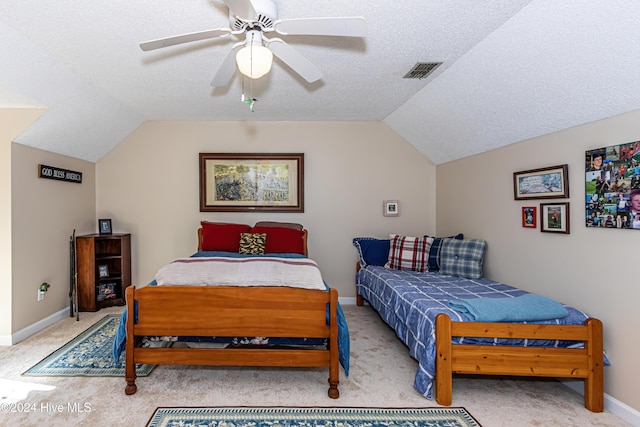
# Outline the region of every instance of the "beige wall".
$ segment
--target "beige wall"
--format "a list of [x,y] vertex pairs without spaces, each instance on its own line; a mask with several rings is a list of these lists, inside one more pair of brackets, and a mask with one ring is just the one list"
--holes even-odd
[[[196,230],[201,220],[231,221],[252,224],[260,220],[274,220],[300,222],[309,230],[309,255],[319,263],[325,280],[339,291],[341,297],[355,297],[354,281],[356,254],[351,238],[364,235],[385,237],[391,232],[419,234],[435,231],[435,166],[384,124],[377,122],[148,122],[97,163],[97,217],[112,218],[114,232],[132,232],[133,282],[141,286],[150,282],[159,267],[177,257],[187,256],[196,251]],[[254,153],[301,152],[305,154],[305,213],[199,213],[198,156],[199,152],[229,152]],[[400,217],[382,217],[382,206],[385,199],[400,200]]]
[[47,110],[34,108],[0,108],[0,296],[0,337],[7,337],[11,336],[12,324],[11,318],[12,292],[11,286],[12,280],[12,257],[11,253],[12,243],[12,232],[11,228],[12,214],[11,196],[12,192],[12,181],[11,176],[12,170],[11,155],[12,145],[11,141],[42,115]]
[[[96,231],[97,225],[95,218],[95,164],[88,162],[13,143],[11,152],[12,220],[12,296],[11,300],[12,334],[69,306],[69,239],[75,227],[77,234]],[[80,184],[38,178],[38,164],[42,164],[82,172],[84,181]],[[43,301],[37,301],[37,290],[44,281],[51,285]]]
[[[585,226],[584,152],[589,149],[640,140],[640,110],[631,113],[559,132],[446,164],[437,166],[437,230],[442,236],[463,231],[467,237],[481,238],[489,241],[484,273],[487,277],[554,298],[583,310],[603,321],[605,329],[605,348],[613,366],[605,368],[605,392],[634,408],[640,408],[640,395],[637,391],[640,380],[638,328],[640,316],[636,303],[640,298],[640,289],[635,269],[640,241],[640,232],[633,230],[590,229]],[[537,229],[526,229],[521,226],[521,206],[538,205],[546,200],[515,201],[513,194],[513,172],[567,163],[569,168],[570,198],[560,201],[570,201],[570,235],[542,233]]]

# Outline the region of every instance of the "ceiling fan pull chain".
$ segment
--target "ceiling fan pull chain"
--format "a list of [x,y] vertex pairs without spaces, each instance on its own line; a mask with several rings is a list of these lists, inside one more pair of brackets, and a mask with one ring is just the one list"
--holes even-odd
[[241,98],[241,102],[245,102],[244,82],[244,75],[241,75],[241,92],[242,90]]

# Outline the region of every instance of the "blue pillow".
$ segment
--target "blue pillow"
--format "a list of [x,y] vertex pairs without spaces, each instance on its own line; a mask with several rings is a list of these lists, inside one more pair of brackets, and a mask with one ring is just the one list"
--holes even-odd
[[380,239],[368,237],[359,237],[353,239],[353,244],[358,249],[359,261],[361,267],[366,267],[367,265],[384,266],[388,260],[390,247],[390,239]]
[[[431,246],[429,254],[428,265],[428,270],[433,272],[434,271],[439,271],[441,263],[440,258],[442,244],[444,237],[433,237],[434,241]],[[446,237],[458,240],[464,239],[464,235],[460,232],[458,235]],[[431,237],[426,235],[423,237]]]

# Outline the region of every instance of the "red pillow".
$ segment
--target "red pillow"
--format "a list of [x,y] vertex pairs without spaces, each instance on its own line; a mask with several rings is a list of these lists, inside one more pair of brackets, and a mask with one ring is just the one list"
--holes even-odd
[[202,246],[201,250],[206,251],[220,251],[239,252],[240,238],[242,233],[247,233],[251,230],[251,226],[243,224],[221,223],[213,223],[201,221],[202,231]]
[[265,254],[270,253],[293,253],[304,254],[304,250],[303,231],[290,228],[276,227],[266,227],[256,226],[251,229],[251,233],[258,234],[264,233],[267,235],[265,249]]

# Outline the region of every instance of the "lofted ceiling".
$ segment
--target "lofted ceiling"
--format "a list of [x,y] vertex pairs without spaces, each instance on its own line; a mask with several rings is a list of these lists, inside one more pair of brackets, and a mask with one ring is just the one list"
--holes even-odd
[[[308,83],[276,58],[270,74],[258,80],[244,79],[244,92],[256,100],[253,113],[241,99],[243,81],[237,73],[228,86],[213,88],[209,85],[218,67],[238,38],[203,40],[143,53],[139,46],[141,42],[175,35],[229,26],[228,10],[223,0],[48,0],[1,0],[0,9],[0,107],[40,106],[48,112],[16,139],[17,143],[96,162],[146,120],[281,121],[384,121],[436,165],[577,125],[640,109],[640,3],[630,0],[459,0],[405,0],[401,2],[361,0],[276,0],[280,18],[363,16],[368,24],[368,37],[288,36],[282,38],[325,73],[321,81]],[[428,78],[408,79],[402,77],[418,62],[443,62]]]

